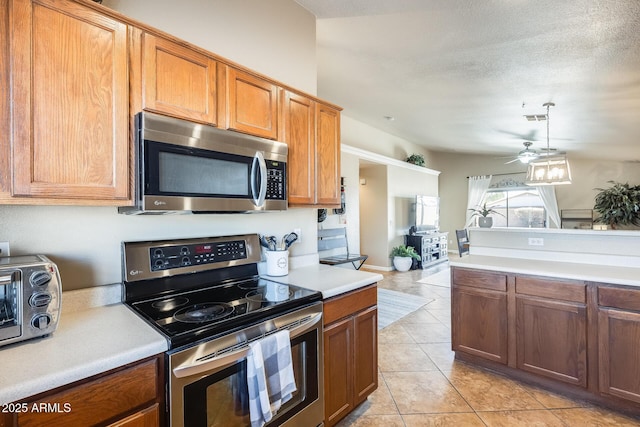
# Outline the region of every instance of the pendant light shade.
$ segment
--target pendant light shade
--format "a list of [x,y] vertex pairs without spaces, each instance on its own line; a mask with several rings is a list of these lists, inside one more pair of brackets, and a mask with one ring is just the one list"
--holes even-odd
[[[560,156],[556,156],[533,160],[528,163],[527,174],[525,180],[525,184],[530,186],[555,185],[571,184],[571,173],[569,163],[565,154]],[[547,108],[546,120],[547,124],[547,153],[550,153],[549,138],[549,108],[556,104],[549,102],[544,104]]]
[[526,185],[534,186],[545,185],[554,185],[571,184],[571,176],[570,167],[567,158],[564,156],[550,157],[543,160],[538,160],[529,162],[525,182]]

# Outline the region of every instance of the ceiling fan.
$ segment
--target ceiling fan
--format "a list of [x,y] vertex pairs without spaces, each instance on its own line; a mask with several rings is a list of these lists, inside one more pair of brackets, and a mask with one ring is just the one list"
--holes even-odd
[[556,148],[544,148],[539,151],[529,148],[534,144],[529,141],[524,141],[523,144],[525,148],[518,153],[515,158],[505,163],[505,164],[509,164],[518,161],[522,163],[526,164],[533,160],[543,156],[548,156],[562,153],[558,153]]

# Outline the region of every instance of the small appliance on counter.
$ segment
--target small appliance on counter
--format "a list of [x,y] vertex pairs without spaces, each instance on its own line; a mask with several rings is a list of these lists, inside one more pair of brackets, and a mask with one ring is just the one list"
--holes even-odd
[[58,323],[61,304],[61,280],[57,266],[45,255],[5,256],[0,259],[0,346],[51,334],[56,328]]

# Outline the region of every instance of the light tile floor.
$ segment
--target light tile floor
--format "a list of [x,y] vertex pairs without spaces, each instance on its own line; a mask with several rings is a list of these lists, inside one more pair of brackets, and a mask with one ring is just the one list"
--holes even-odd
[[337,427],[375,427],[488,426],[492,427],[533,426],[594,426],[640,426],[640,419],[635,419],[579,401],[560,396],[454,360],[454,355],[450,348],[450,289],[447,283],[435,280],[435,285],[416,282],[444,270],[448,271],[448,264],[427,270],[416,270],[403,273],[395,272],[383,273],[384,280],[378,283],[379,287],[421,296],[434,300],[415,312],[379,331],[379,388],[351,414],[339,423]]

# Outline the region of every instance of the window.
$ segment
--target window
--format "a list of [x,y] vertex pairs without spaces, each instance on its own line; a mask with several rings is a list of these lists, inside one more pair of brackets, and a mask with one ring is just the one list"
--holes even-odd
[[489,189],[486,194],[482,203],[486,202],[487,208],[492,208],[504,216],[493,214],[493,226],[498,227],[546,228],[547,220],[547,214],[542,200],[536,188],[526,187],[524,188],[494,189]]

